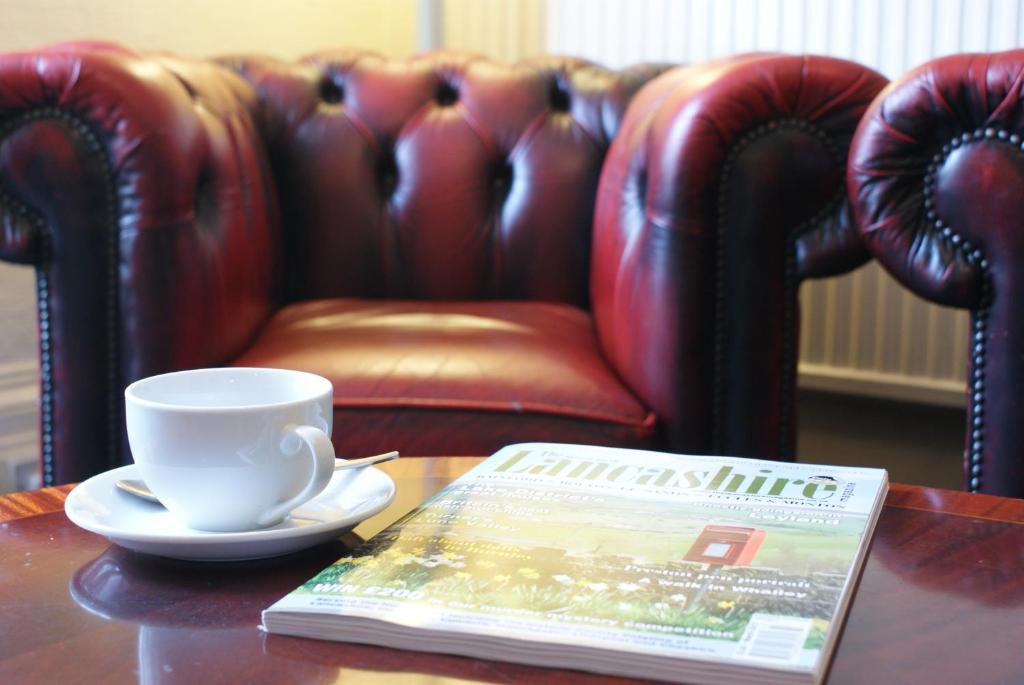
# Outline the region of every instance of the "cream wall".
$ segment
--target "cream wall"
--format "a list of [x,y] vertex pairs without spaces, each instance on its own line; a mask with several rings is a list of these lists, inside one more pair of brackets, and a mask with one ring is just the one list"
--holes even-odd
[[[324,47],[366,47],[390,55],[407,55],[417,50],[417,0],[173,0],[0,0],[0,24],[5,28],[0,51],[27,50],[58,41],[82,39],[112,40],[139,49],[158,49],[199,56],[232,53],[263,53],[291,59]],[[31,470],[38,453],[38,347],[33,268],[0,262],[0,433],[0,492],[34,484],[18,478]]]
[[416,46],[416,0],[174,0],[0,0],[0,23],[5,27],[2,50],[29,49],[55,41],[88,38],[98,38],[117,41],[136,48],[169,50],[196,55],[209,55],[240,52],[261,52],[291,59],[322,47],[369,47],[388,54],[403,55],[413,52]]
[[[57,41],[88,38],[114,40],[139,49],[164,49],[195,56],[256,51],[290,59],[324,47],[366,47],[394,56],[411,54],[421,47],[444,47],[479,52],[504,61],[550,52],[589,57],[614,67],[637,61],[698,61],[726,53],[755,49],[826,53],[852,58],[894,76],[939,53],[999,49],[1024,42],[1024,0],[607,0],[160,0],[0,0],[0,23],[6,28],[0,51],[29,49]],[[873,266],[852,275],[805,287],[801,369],[803,384],[962,404],[967,317],[921,303]],[[36,327],[32,269],[0,263],[0,476],[0,491],[10,486],[9,455],[35,454]]]

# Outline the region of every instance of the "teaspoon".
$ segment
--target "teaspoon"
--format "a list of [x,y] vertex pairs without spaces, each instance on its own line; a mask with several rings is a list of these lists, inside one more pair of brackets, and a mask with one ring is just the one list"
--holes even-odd
[[[399,458],[399,452],[392,451],[387,453],[351,460],[337,459],[333,470],[337,471],[361,468]],[[148,488],[144,481],[135,479],[120,479],[115,482],[116,487],[137,497],[160,504],[158,497]]]

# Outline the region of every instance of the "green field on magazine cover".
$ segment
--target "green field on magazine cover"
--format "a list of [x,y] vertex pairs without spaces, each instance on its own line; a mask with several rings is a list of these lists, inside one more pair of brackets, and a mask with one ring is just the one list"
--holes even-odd
[[[818,514],[777,507],[679,500],[642,500],[603,494],[589,499],[585,507],[570,498],[546,498],[544,491],[488,485],[485,489],[459,488],[435,496],[416,516],[392,527],[306,583],[301,591],[311,593],[373,587],[373,593],[496,615],[507,613],[542,620],[595,623],[622,628],[659,630],[669,625],[703,637],[737,640],[753,613],[776,613],[815,619],[807,647],[819,646],[866,522],[865,517],[830,512]],[[682,560],[708,522],[718,525],[752,527],[765,531],[765,539],[749,566],[716,566]]]

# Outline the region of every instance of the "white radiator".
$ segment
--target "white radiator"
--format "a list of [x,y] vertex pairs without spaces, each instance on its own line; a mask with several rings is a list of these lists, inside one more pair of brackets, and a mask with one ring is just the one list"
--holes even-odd
[[[1024,34],[1024,0],[509,0],[502,2],[448,0],[444,4],[445,46],[479,51],[507,61],[541,51],[587,57],[614,68],[647,61],[691,63],[740,52],[763,50],[831,55],[855,60],[893,78],[934,57],[959,52],[1002,50],[1021,45]],[[967,314],[930,305],[905,291],[874,264],[845,277],[807,284],[802,289],[801,386],[956,406],[963,405],[968,327]]]

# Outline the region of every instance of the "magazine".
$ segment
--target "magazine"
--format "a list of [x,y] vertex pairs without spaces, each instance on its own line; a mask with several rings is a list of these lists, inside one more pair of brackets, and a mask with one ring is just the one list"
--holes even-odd
[[816,683],[822,680],[887,490],[886,471],[547,443],[506,446],[343,559],[339,560],[263,612],[264,627],[268,632],[361,643],[398,645],[402,648],[677,682],[708,683]]

